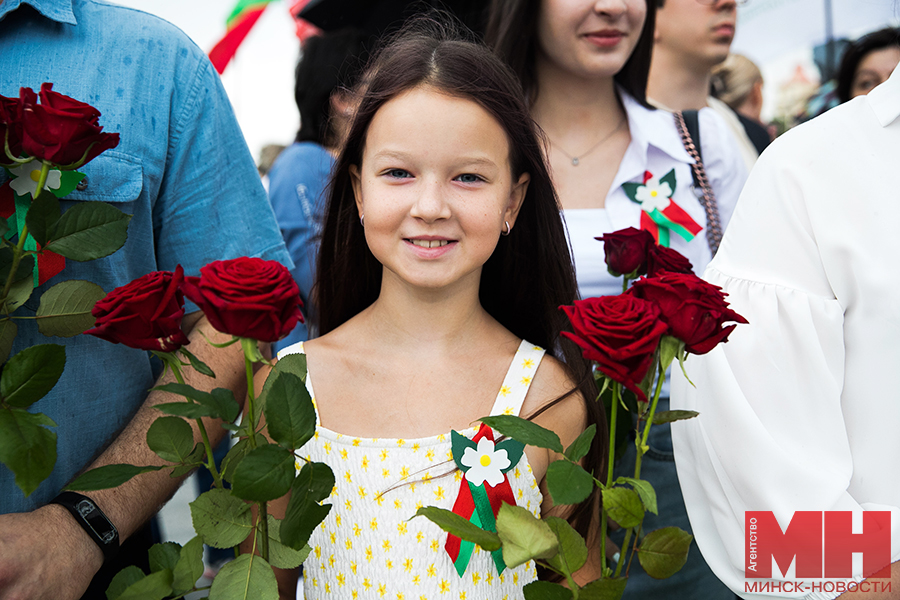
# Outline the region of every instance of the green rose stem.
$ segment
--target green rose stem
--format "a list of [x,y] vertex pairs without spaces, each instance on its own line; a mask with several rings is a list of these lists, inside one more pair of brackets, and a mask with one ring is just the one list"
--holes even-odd
[[[206,452],[208,464],[207,466],[214,479],[215,486],[220,489],[224,489],[224,486],[221,475],[218,471],[216,465],[212,447],[205,426],[200,418],[196,418],[195,421],[199,429]],[[182,374],[180,360],[176,357],[174,353],[169,353],[171,357],[169,364],[178,383],[184,385],[185,381]]]
[[[661,361],[657,360],[658,368],[658,374],[656,386],[650,408],[647,414],[646,424],[644,426],[643,432],[639,439],[635,439],[636,451],[635,470],[634,479],[639,480],[641,469],[642,457],[646,450],[649,431],[653,423],[653,419],[665,378],[665,368]],[[623,549],[627,549],[631,540],[633,528],[629,528],[626,532],[622,546]],[[625,561],[621,559],[617,564],[614,577],[618,577]],[[629,568],[635,552],[633,550],[629,557]]]
[[[611,432],[609,438],[608,466],[607,479],[605,489],[611,488],[613,479],[613,474],[615,458],[615,436],[618,406],[620,399],[620,383],[615,382],[612,387],[612,392],[613,396],[611,404],[609,430]],[[601,501],[601,565],[606,569],[606,545],[608,522],[608,518],[606,510]]]
[[[5,283],[2,296],[4,303],[8,297],[16,273],[20,262],[25,253],[23,249],[26,240],[28,236],[28,229],[27,224],[24,224],[17,244],[13,249],[13,260],[11,265],[9,274]],[[50,168],[50,163],[43,161],[37,182],[36,195],[40,194],[46,184]]]
[[[249,442],[252,449],[258,448],[254,408],[255,397],[253,383],[253,362],[252,357],[256,357],[260,353],[255,339],[241,338],[241,344],[244,354],[248,396]],[[267,563],[269,559],[269,540],[267,506],[267,502],[256,502],[259,508],[258,519],[260,550],[260,555]]]

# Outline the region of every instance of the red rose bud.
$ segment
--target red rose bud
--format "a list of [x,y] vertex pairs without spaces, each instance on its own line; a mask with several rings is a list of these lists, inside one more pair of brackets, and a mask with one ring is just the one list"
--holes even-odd
[[183,269],[179,264],[174,272],[152,272],[112,291],[95,304],[91,314],[96,318],[95,327],[85,332],[105,340],[138,349],[167,352],[171,352],[190,342],[181,328],[184,312],[184,299],[180,288],[184,280]]
[[648,253],[651,247],[655,246],[655,240],[649,232],[631,227],[610,233],[594,239],[601,240],[604,244],[605,259],[609,272],[615,277],[627,275],[631,278],[635,278],[646,273],[647,267]]
[[648,254],[648,258],[647,277],[656,277],[664,272],[685,273],[693,273],[693,267],[689,260],[677,251],[667,247],[659,246],[654,244],[651,248]]
[[303,318],[300,310],[301,302],[297,285],[287,268],[275,261],[268,261],[257,258],[242,257],[230,260],[213,262],[201,268],[199,277],[187,277],[184,286],[185,295],[200,307],[214,328],[221,332],[243,338],[249,338],[265,342],[274,342],[288,334]]
[[725,300],[725,295],[720,288],[709,283],[692,274],[672,273],[664,273],[656,277],[637,280],[628,293],[656,304],[661,312],[661,317],[669,326],[668,334],[684,342],[686,351],[695,354],[705,354],[721,342],[727,341],[729,335],[736,325],[724,326],[724,322],[747,323],[746,319],[729,308]]
[[582,348],[584,357],[597,363],[599,370],[635,393],[641,401],[647,401],[646,395],[639,387],[652,363],[652,359],[661,337],[667,330],[666,324],[660,320],[660,309],[653,304],[627,294],[612,296],[596,297],[575,301],[573,306],[562,306],[573,327],[574,333],[562,331],[562,335],[570,339]]
[[37,95],[29,88],[20,88],[20,115],[22,123],[22,148],[25,154],[65,169],[74,169],[88,162],[104,151],[116,147],[119,142],[119,133],[104,133],[99,123],[100,112],[90,105],[52,91],[52,84],[44,83],[41,88],[39,105]]
[[21,142],[22,134],[22,126],[19,117],[19,100],[15,98],[8,98],[0,95],[0,164],[7,165],[14,163],[10,158],[20,158],[22,151],[22,146]]

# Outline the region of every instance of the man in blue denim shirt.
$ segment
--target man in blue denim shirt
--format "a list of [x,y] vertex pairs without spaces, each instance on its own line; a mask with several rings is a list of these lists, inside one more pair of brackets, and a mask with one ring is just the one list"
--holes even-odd
[[[0,95],[17,97],[21,86],[38,89],[42,82],[53,82],[53,90],[97,106],[105,131],[121,133],[121,144],[82,168],[86,184],[62,201],[63,211],[78,201],[103,200],[132,215],[126,245],[111,257],[84,263],[68,261],[63,271],[39,289],[19,313],[25,317],[38,309],[36,299],[44,289],[66,279],[91,279],[107,292],[153,270],[173,270],[180,263],[188,275],[197,275],[200,267],[211,261],[245,255],[259,256],[292,266],[251,158],[220,81],[202,51],[172,25],[144,13],[91,0],[0,0]],[[51,342],[66,344],[66,369],[55,389],[32,408],[48,415],[58,424],[58,462],[52,475],[27,499],[15,485],[11,472],[0,464],[0,559],[0,598],[79,598],[103,562],[103,553],[61,505],[46,505],[82,468],[112,463],[161,464],[145,444],[146,428],[159,413],[148,407],[162,399],[148,392],[158,373],[148,354],[87,336],[50,340],[39,334],[33,321],[21,320],[13,353],[32,345]],[[127,539],[173,492],[178,482],[164,473],[145,474],[116,489],[88,494]],[[199,334],[216,335],[194,305],[188,305],[184,326],[193,342],[189,348],[216,371],[215,387],[231,387],[239,399],[244,397],[243,360],[238,345],[219,350],[212,349]],[[223,436],[221,427],[209,427],[214,443]],[[202,377],[193,384],[214,388]],[[7,176],[0,170],[0,186]]]

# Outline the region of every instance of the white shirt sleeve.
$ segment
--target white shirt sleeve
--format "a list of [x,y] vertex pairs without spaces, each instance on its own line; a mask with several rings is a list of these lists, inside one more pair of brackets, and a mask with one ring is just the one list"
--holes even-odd
[[[882,202],[895,186],[885,175],[899,165],[897,135],[882,140],[884,130],[860,136],[860,128],[881,126],[841,112],[827,121],[789,133],[765,151],[750,177],[716,258],[706,271],[706,279],[726,290],[731,307],[748,319],[750,325],[739,325],[728,341],[705,356],[690,356],[685,365],[694,388],[673,368],[672,408],[698,410],[700,417],[671,425],[676,462],[688,514],[701,552],[719,579],[744,598],[760,596],[746,592],[744,570],[745,510],[772,511],[784,530],[797,510],[891,511],[893,561],[900,550],[900,487],[893,463],[900,452],[900,409],[892,374],[900,363],[900,290],[891,249],[900,217],[899,202]],[[778,597],[835,598],[839,593],[803,592],[765,594]]]

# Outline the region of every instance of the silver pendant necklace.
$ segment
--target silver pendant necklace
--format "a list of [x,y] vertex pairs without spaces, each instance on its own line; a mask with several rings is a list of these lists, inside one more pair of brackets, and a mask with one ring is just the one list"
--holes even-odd
[[580,164],[580,160],[584,158],[598,148],[605,142],[609,140],[615,133],[617,133],[625,122],[625,116],[623,115],[616,127],[606,135],[587,151],[578,156],[572,156],[567,152],[557,143],[550,139],[551,143],[570,160],[573,166],[577,166]]

